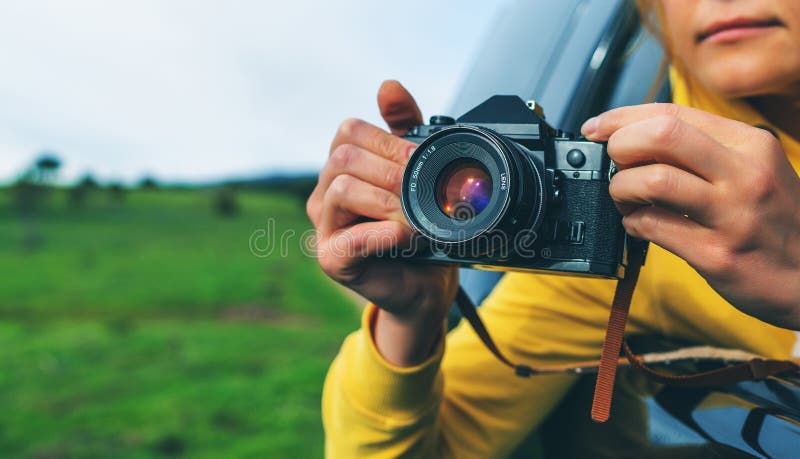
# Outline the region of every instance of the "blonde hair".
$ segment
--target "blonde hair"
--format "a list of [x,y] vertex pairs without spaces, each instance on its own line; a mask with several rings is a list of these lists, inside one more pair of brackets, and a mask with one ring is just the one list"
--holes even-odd
[[685,67],[675,52],[669,40],[668,25],[665,20],[662,2],[659,0],[633,0],[634,5],[638,11],[642,25],[659,41],[662,46],[664,53],[661,60],[656,80],[648,93],[646,101],[653,101],[659,90],[662,83],[667,76],[670,66],[672,66],[679,74],[683,76],[687,83],[687,89],[691,93],[691,79],[685,78],[688,74]]
[[663,18],[663,10],[659,1],[657,0],[634,0],[634,4],[640,15],[643,25],[655,36],[663,43],[663,32],[662,27],[664,23]]

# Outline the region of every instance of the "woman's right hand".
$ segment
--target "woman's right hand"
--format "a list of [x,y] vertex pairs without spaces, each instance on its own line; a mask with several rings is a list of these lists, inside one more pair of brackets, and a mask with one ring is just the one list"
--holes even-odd
[[439,337],[443,320],[458,288],[458,276],[456,267],[413,264],[401,259],[373,256],[380,253],[399,252],[411,242],[412,232],[401,209],[399,196],[404,167],[417,145],[399,137],[411,127],[422,123],[421,113],[411,95],[396,81],[383,82],[378,94],[380,113],[391,129],[391,134],[364,121],[351,119],[341,124],[332,142],[329,159],[321,171],[317,185],[307,202],[307,213],[318,233],[317,254],[321,268],[328,276],[374,303],[380,310],[374,325],[375,341],[381,354],[392,363],[403,366],[413,365],[426,358]]

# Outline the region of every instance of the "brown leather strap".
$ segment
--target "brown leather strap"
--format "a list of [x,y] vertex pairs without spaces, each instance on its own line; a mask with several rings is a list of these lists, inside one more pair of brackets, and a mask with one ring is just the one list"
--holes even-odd
[[[594,361],[544,367],[535,367],[511,362],[497,346],[480,318],[474,305],[461,287],[457,290],[456,304],[462,315],[468,322],[489,351],[500,361],[513,369],[517,376],[526,377],[536,374],[573,373],[578,374],[598,371],[598,379],[593,406],[593,420],[595,407],[610,406],[616,369],[618,365],[627,363],[626,359],[619,356],[627,314],[640,269],[646,255],[647,241],[632,240],[629,244],[629,262],[626,268],[625,277],[619,281],[616,289],[609,322],[600,362]],[[598,398],[598,388],[604,393]],[[616,349],[616,356],[612,350]]]
[[[513,363],[498,348],[479,316],[473,303],[460,287],[455,300],[458,308],[487,348],[497,359],[514,370],[517,376],[526,377],[533,375],[567,373],[578,374],[598,372],[592,409],[592,419],[598,422],[604,422],[609,418],[617,367],[629,365],[641,371],[654,381],[674,386],[705,386],[726,384],[750,380],[762,380],[768,377],[788,372],[800,372],[800,365],[794,361],[765,359],[741,352],[710,348],[692,348],[665,354],[635,355],[623,337],[628,311],[640,270],[646,254],[647,243],[634,240],[629,247],[629,259],[624,278],[618,282],[613,301],[600,361],[582,362],[544,367],[536,367]],[[646,362],[663,361],[673,359],[696,359],[724,361],[731,357],[744,362],[704,372],[687,375],[676,375],[658,371],[647,366]],[[620,346],[626,356],[620,358]]]
[[606,422],[610,416],[611,405],[617,366],[629,309],[640,271],[645,259],[647,247],[647,242],[632,239],[628,245],[629,255],[624,277],[618,281],[611,308],[601,355],[591,412],[592,419],[596,422]]
[[782,360],[766,359],[758,357],[740,363],[702,372],[685,375],[678,375],[661,372],[648,367],[641,356],[634,354],[627,342],[623,342],[623,350],[632,367],[644,372],[651,380],[672,386],[693,387],[720,385],[752,380],[759,381],[768,377],[790,372],[800,372],[800,364],[790,360]]
[[[622,348],[625,355],[617,360],[617,367],[633,367],[643,372],[654,381],[670,385],[687,386],[698,386],[715,385],[746,380],[755,380],[788,372],[800,372],[800,362],[785,360],[771,360],[745,351],[707,346],[686,347],[667,352],[636,354],[630,348],[626,340],[623,340]],[[513,363],[499,350],[476,312],[475,306],[463,291],[459,291],[456,302],[464,317],[470,324],[484,344],[497,359],[513,369],[520,367],[519,376],[526,376],[536,374],[589,374],[599,372],[600,360],[588,361],[542,367],[533,367]],[[711,380],[706,377],[706,372],[687,375],[675,375],[658,371],[646,365],[653,363],[667,363],[687,360],[709,362],[740,362],[731,366],[747,368],[747,372],[738,371],[730,376],[734,380]],[[767,362],[767,366],[762,366],[760,362]]]
[[[515,364],[508,359],[497,346],[480,318],[474,305],[462,288],[459,288],[456,298],[456,304],[462,315],[468,322],[489,351],[501,362],[513,369],[516,375],[522,377],[527,377],[532,375],[547,374],[559,374],[568,373],[579,374],[597,372],[599,361],[594,361],[580,362],[568,364],[543,367],[533,367],[522,364]],[[626,366],[630,364],[625,357],[620,357],[617,364]]]

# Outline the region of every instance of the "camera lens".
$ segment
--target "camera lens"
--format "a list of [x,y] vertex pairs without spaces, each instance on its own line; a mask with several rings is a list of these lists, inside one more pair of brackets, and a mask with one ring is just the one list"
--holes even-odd
[[438,184],[437,202],[444,213],[452,218],[460,220],[469,220],[481,213],[489,204],[492,193],[492,180],[487,170],[480,162],[473,159],[463,159],[455,161],[445,168],[437,180]]
[[[457,125],[444,128],[426,138],[410,157],[404,173],[401,197],[402,208],[409,223],[417,232],[434,241],[449,244],[458,244],[474,240],[480,248],[494,246],[495,242],[482,243],[485,239],[500,240],[495,235],[505,236],[505,240],[511,240],[521,228],[537,229],[544,210],[543,167],[522,145],[492,130],[479,126]],[[478,238],[485,234],[490,238]]]

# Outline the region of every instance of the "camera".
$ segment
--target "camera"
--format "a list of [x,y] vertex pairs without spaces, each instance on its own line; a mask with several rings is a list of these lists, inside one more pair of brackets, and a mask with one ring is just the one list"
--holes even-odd
[[450,263],[483,269],[537,271],[622,279],[627,259],[626,234],[619,214],[609,194],[608,187],[615,169],[603,143],[596,143],[553,128],[546,123],[540,106],[513,96],[496,95],[490,98],[457,119],[445,116],[432,116],[429,124],[414,127],[403,137],[419,144],[409,159],[403,177],[401,192],[402,210],[423,243],[407,257],[419,262]]

